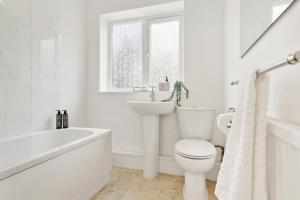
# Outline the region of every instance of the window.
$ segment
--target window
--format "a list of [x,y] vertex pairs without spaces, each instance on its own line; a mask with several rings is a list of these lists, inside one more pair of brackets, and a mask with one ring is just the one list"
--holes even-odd
[[111,34],[112,39],[111,52],[111,79],[113,88],[126,88],[131,87],[135,85],[141,85],[143,82],[143,22],[128,22],[130,23],[118,24],[113,24]]
[[165,76],[168,76],[169,80],[171,83],[181,79],[182,53],[182,43],[181,45],[182,37],[181,29],[182,23],[181,16],[172,16],[153,19],[140,19],[112,22],[110,23],[108,51],[108,61],[109,61],[107,85],[110,90],[123,90],[142,85],[157,85],[157,83],[165,80]]

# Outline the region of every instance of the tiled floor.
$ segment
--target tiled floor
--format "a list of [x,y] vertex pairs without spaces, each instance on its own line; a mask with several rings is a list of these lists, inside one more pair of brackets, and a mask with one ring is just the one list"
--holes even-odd
[[[175,176],[163,174],[160,174],[157,178],[149,180],[143,178],[142,171],[128,169],[118,168],[114,168],[111,182],[102,189],[92,200],[183,200],[182,191],[183,184],[184,178],[182,177]],[[208,182],[209,196],[209,200],[216,200],[216,197],[214,196],[215,182]]]

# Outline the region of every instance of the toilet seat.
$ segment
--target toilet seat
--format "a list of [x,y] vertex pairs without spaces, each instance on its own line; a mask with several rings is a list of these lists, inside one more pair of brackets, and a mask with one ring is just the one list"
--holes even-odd
[[212,158],[216,156],[216,155],[209,156],[205,157],[201,157],[191,156],[183,154],[176,152],[175,153],[180,156],[188,159],[199,160],[204,160]]
[[213,144],[209,143],[209,142],[204,140],[190,139],[183,139],[176,143],[175,148],[175,153],[180,156],[190,159],[202,160],[211,158],[216,156],[217,154],[216,148],[215,148]]

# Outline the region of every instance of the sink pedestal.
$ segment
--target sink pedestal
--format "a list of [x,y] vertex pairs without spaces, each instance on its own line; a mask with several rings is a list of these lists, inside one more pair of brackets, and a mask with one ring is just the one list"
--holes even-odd
[[145,178],[154,178],[158,175],[159,169],[159,115],[143,115],[143,125],[142,123],[143,131],[143,145],[144,149],[143,160],[143,174]]
[[129,101],[129,106],[136,112],[142,115],[142,128],[143,134],[142,132],[143,140],[143,174],[145,178],[154,178],[158,175],[159,169],[159,115],[164,115],[169,114],[173,112],[175,108],[175,102],[165,102],[133,101]]

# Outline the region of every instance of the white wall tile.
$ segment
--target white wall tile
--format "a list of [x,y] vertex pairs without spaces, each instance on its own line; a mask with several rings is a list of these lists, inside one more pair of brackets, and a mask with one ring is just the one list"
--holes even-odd
[[[28,134],[35,131],[55,128],[55,109],[62,109],[62,87],[65,86],[64,91],[71,90],[74,98],[65,98],[64,107],[68,108],[77,122],[79,118],[84,118],[76,111],[81,109],[83,100],[79,101],[77,97],[81,96],[84,87],[85,55],[77,52],[72,52],[68,53],[67,60],[81,60],[81,63],[72,63],[74,68],[64,61],[63,52],[72,49],[76,49],[80,52],[85,51],[85,13],[84,0],[71,1],[67,0],[10,0],[3,3],[0,7],[0,139],[21,135]],[[68,24],[74,21],[70,14],[74,17],[80,17],[83,19],[77,21],[77,30],[71,29],[78,32],[78,26],[80,33],[73,36],[73,32],[69,31]],[[75,77],[62,80],[62,63],[66,64],[69,70],[68,76]],[[78,88],[68,82],[77,83]],[[62,41],[62,38],[68,39],[68,43]],[[84,125],[81,122],[76,125]],[[69,103],[74,106],[68,107]],[[70,120],[72,126],[72,117]]]
[[0,19],[0,48],[1,84],[0,101],[2,113],[1,118],[2,130],[0,135],[0,139],[9,136],[15,136],[21,134],[30,134],[30,128],[29,123],[31,115],[31,0],[13,0],[11,1],[7,1],[1,6]]

